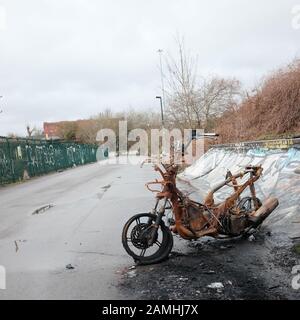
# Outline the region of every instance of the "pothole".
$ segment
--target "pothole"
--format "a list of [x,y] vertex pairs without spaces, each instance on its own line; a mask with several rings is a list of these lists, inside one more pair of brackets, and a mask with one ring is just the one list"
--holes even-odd
[[52,204],[48,204],[46,205],[45,205],[39,208],[34,211],[33,211],[32,215],[41,214],[50,209],[55,206]]
[[105,191],[106,193],[108,189],[111,188],[111,184],[107,184],[109,185],[106,185],[100,188],[102,189],[101,193],[97,193],[97,195],[99,199],[100,200],[101,200],[105,193]]

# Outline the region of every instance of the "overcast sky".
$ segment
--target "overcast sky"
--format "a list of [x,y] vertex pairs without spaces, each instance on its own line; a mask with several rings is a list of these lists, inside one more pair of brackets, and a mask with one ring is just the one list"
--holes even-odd
[[122,0],[0,0],[0,73],[0,95],[4,96],[0,101],[0,136],[10,132],[25,134],[26,123],[40,127],[44,121],[53,121],[78,119],[88,117],[108,108],[116,111],[129,108],[160,108],[154,97],[160,93],[159,57],[157,51],[160,47],[166,54],[176,54],[175,38],[177,32],[185,37],[186,47],[194,54],[198,56],[198,67],[199,75],[216,74],[225,77],[235,77],[241,80],[245,87],[249,88],[258,83],[262,76],[300,56],[300,30],[292,27],[292,8],[296,5],[300,5],[300,0]]

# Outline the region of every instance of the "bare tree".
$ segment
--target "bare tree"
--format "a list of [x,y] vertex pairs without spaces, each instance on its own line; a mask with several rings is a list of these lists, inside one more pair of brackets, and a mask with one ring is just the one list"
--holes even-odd
[[210,123],[228,109],[232,107],[237,102],[240,92],[240,82],[234,79],[225,79],[215,76],[210,78],[204,79],[200,82],[197,81],[197,60],[186,52],[183,39],[177,39],[178,55],[177,60],[171,56],[167,59],[168,73],[168,88],[167,92],[168,102],[167,115],[170,122],[179,127],[201,128],[206,128],[210,127]]
[[190,127],[199,126],[201,125],[201,119],[198,107],[196,83],[197,66],[196,59],[187,54],[184,43],[184,39],[177,37],[178,55],[177,60],[171,56],[167,59],[168,78],[167,79],[169,88],[166,90],[166,94],[168,101],[167,115],[171,121],[176,123],[176,125],[183,126],[189,125]]
[[205,128],[209,127],[209,122],[219,117],[226,111],[230,109],[237,104],[240,93],[240,82],[235,79],[225,79],[217,77],[212,77],[214,78],[204,80],[201,86],[198,90],[199,99],[198,99],[200,107],[202,119],[203,119]]
[[88,143],[92,144],[96,143],[96,139],[97,133],[101,128],[101,124],[99,120],[89,119],[91,120],[81,120],[78,124],[76,130],[76,136],[77,140],[84,143]]
[[27,125],[26,127],[27,135],[30,139],[31,138],[33,133],[35,129],[36,128],[32,128],[31,130],[30,125]]
[[17,138],[18,136],[16,133],[10,132],[6,135],[8,138]]
[[33,131],[32,136],[33,137],[36,139],[40,139],[44,138],[45,134],[44,136],[44,131],[40,128],[34,127]]

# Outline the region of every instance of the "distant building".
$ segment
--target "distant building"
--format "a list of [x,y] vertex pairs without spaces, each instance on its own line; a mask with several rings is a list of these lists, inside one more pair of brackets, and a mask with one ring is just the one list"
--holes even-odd
[[47,140],[48,139],[58,139],[59,137],[59,125],[58,127],[59,122],[54,123],[56,122],[51,123],[47,122],[44,122],[43,124],[44,134]]
[[62,137],[63,133],[67,128],[67,130],[74,129],[75,132],[77,128],[84,126],[87,127],[97,125],[97,121],[92,119],[85,119],[83,120],[68,121],[50,122],[44,122],[43,124],[44,132],[46,139],[60,139],[64,138],[63,135]]
[[[80,133],[84,132],[83,131],[89,135],[93,135],[92,139],[96,138],[96,132],[102,128],[106,128],[107,127],[113,129],[117,129],[120,120],[123,119],[114,117],[115,118],[103,119],[85,119],[73,121],[46,122],[43,123],[44,134],[47,139],[67,139],[76,140],[80,141],[81,139]],[[68,138],[63,134],[67,131],[74,131],[75,135],[73,138]]]

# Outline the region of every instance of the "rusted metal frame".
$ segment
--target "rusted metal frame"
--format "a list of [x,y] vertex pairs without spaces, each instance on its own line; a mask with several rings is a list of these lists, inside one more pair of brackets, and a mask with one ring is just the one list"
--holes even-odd
[[255,181],[257,181],[261,174],[262,170],[263,169],[259,169],[259,174],[255,174],[242,185],[240,186],[238,191],[236,192],[225,201],[226,202],[219,207],[225,206],[224,207],[224,208],[226,211],[230,208],[234,206],[234,204],[239,197],[244,191],[247,187],[253,185]]
[[255,183],[251,183],[249,187],[250,188],[251,196],[253,200],[255,208],[255,210],[258,210],[259,208],[259,204],[256,196],[256,192],[254,184]]
[[[164,180],[156,180],[145,185],[151,192],[157,192],[157,196],[158,201],[165,199],[164,208],[168,200],[172,203],[172,207],[175,218],[175,226],[171,227],[172,231],[179,234],[182,237],[186,239],[195,239],[207,235],[216,236],[223,227],[220,221],[220,216],[228,214],[230,208],[234,207],[237,200],[247,187],[250,187],[251,193],[254,200],[256,199],[255,192],[254,183],[260,176],[262,172],[262,167],[249,167],[244,171],[234,175],[230,174],[228,178],[213,189],[206,198],[204,205],[212,216],[209,220],[203,214],[204,222],[199,231],[191,230],[190,226],[186,226],[183,222],[182,218],[186,215],[188,215],[188,207],[193,204],[193,201],[183,194],[176,186],[176,167],[172,165],[168,166],[163,166],[165,173],[156,164],[155,168],[161,175]],[[224,202],[218,206],[214,205],[214,193],[229,183],[233,183],[229,187],[233,187],[235,192]],[[237,179],[249,173],[251,177],[244,183],[240,185],[238,184]],[[162,190],[154,190],[148,186],[152,184],[159,184],[163,186]],[[161,211],[158,220],[162,217]],[[195,204],[200,204],[195,202]]]

